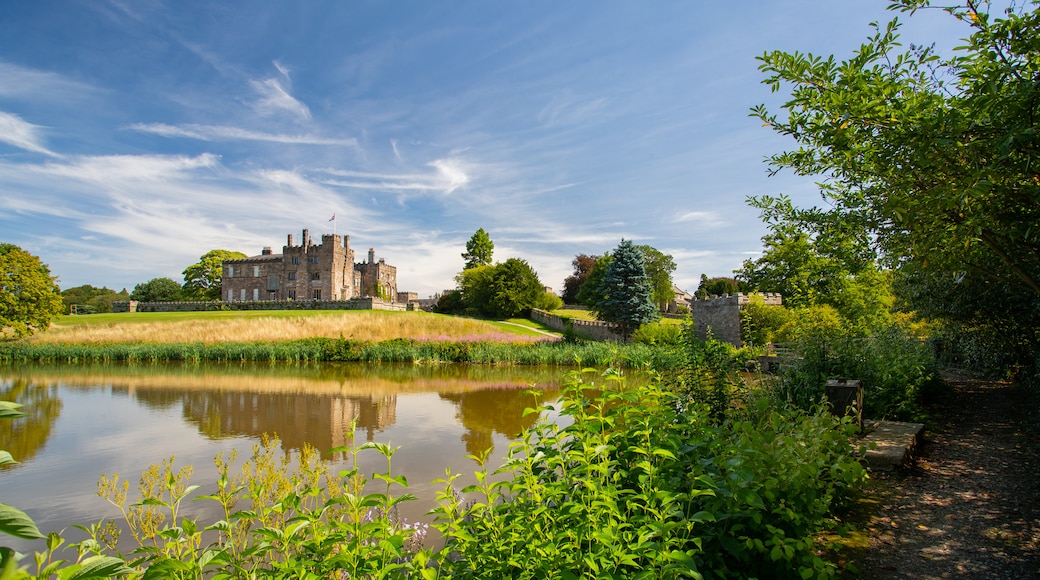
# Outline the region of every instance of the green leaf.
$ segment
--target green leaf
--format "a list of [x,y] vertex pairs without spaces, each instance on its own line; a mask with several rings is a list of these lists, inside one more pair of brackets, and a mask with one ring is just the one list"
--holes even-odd
[[23,512],[12,506],[0,503],[0,533],[1,533],[24,539],[42,539],[45,537],[39,530],[33,520]]
[[25,413],[18,410],[23,406],[22,404],[6,401],[0,401],[0,419],[11,419],[25,416]]
[[18,462],[14,460],[12,455],[8,452],[0,449],[0,466],[5,465],[17,464]]
[[0,580],[13,580],[18,577],[18,570],[16,558],[16,553],[12,549],[5,547],[0,547]]
[[73,580],[106,579],[119,575],[125,575],[133,572],[121,559],[110,556],[93,556],[86,559],[81,563],[73,565],[58,573],[59,580]]

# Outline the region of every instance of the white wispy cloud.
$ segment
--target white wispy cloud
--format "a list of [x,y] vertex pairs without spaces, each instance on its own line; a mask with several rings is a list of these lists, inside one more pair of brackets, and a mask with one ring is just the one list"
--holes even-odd
[[61,157],[56,153],[50,150],[44,145],[44,139],[41,131],[42,127],[27,122],[17,115],[0,111],[0,141],[21,149],[54,157]]
[[603,111],[608,103],[608,99],[604,97],[582,98],[575,95],[570,91],[565,91],[553,97],[551,101],[539,111],[537,118],[539,122],[548,127],[581,123]]
[[128,129],[145,133],[174,138],[187,138],[208,141],[223,141],[236,140],[270,142],[288,144],[293,144],[355,147],[359,145],[356,138],[329,138],[306,134],[293,135],[268,133],[230,126],[190,124],[180,125],[172,125],[160,123],[138,123],[128,126]]
[[97,92],[94,88],[80,82],[74,81],[55,73],[28,68],[0,60],[0,88],[0,97],[7,98],[27,98],[36,101],[58,102],[80,100],[86,95]]
[[465,163],[457,159],[438,159],[426,164],[436,170],[428,173],[407,173],[395,174],[333,169],[326,169],[321,172],[333,177],[322,182],[332,186],[377,191],[387,191],[402,192],[413,191],[434,192],[449,194],[466,185],[471,181],[470,172]]
[[694,223],[703,228],[712,228],[724,226],[728,222],[720,215],[714,211],[707,211],[695,210],[682,213],[675,216],[673,221],[681,223]]
[[253,107],[261,115],[268,116],[283,112],[287,112],[301,119],[310,120],[311,116],[309,108],[290,94],[291,88],[291,80],[289,76],[289,70],[278,61],[274,61],[274,65],[280,74],[281,78],[270,78],[262,80],[250,80],[250,84],[260,96],[259,100],[254,103]]

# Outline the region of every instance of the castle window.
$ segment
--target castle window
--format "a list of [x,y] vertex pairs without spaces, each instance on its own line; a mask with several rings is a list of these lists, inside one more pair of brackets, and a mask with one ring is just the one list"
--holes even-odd
[[316,300],[321,300],[321,289],[314,289],[313,292],[313,298]]
[[296,280],[296,272],[290,272],[288,275],[288,279],[291,280]]
[[259,277],[260,275],[260,269],[258,265],[254,265],[253,268],[253,277]]
[[234,266],[229,266],[228,271],[228,276],[229,278],[233,278],[234,276]]
[[320,280],[320,272],[313,272],[311,276],[311,280]]
[[318,264],[319,262],[319,258],[317,257],[312,257],[310,261],[314,264]]
[[253,290],[253,299],[254,301],[259,299],[259,289],[255,288]]
[[293,257],[291,261],[292,264],[295,265],[299,265],[300,263],[300,258],[298,257]]
[[240,300],[245,301],[246,299],[246,289],[241,289],[240,294]]

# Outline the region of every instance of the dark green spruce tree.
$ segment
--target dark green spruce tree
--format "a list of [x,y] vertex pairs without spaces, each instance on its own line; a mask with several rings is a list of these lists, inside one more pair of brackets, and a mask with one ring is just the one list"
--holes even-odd
[[642,324],[657,320],[658,310],[653,300],[654,289],[646,273],[643,253],[628,240],[623,240],[612,254],[613,259],[607,268],[600,286],[600,298],[592,308],[599,319],[613,324],[626,341]]

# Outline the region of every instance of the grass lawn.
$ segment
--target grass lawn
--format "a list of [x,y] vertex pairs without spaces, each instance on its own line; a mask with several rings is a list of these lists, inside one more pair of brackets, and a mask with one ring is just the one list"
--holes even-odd
[[[598,320],[589,310],[579,309],[572,309],[564,307],[551,313],[565,319],[591,320],[592,321]],[[683,319],[675,318],[665,318],[663,317],[658,320],[659,323],[667,325],[681,325]]]
[[545,337],[534,323],[520,324],[499,323],[424,312],[312,310],[267,310],[263,311],[236,311],[96,314],[58,317],[47,332],[39,333],[26,340],[37,343],[199,342],[207,343],[293,340],[302,338],[321,337],[377,341],[399,338],[410,338],[430,340],[461,340],[524,341]]

